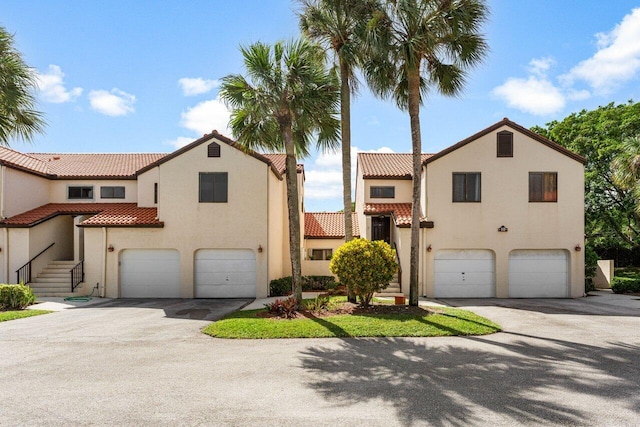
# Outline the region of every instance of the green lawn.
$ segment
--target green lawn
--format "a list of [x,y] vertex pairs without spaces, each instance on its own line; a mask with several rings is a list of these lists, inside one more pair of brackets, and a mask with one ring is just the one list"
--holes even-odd
[[426,337],[437,336],[482,335],[494,333],[501,330],[500,326],[487,319],[465,310],[446,308],[436,308],[437,312],[422,316],[402,314],[392,315],[363,315],[351,314],[288,320],[256,317],[257,313],[265,310],[238,311],[206,327],[203,332],[214,337],[223,338],[256,339],[285,338],[351,337]]
[[45,314],[51,313],[53,311],[45,310],[37,310],[16,310],[0,311],[0,322],[13,320]]

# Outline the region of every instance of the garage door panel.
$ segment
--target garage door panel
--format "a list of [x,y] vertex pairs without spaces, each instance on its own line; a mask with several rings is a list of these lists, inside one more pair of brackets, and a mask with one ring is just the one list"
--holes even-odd
[[201,249],[196,252],[195,259],[195,272],[194,276],[196,297],[201,298],[247,298],[256,296],[256,263],[254,251],[247,249]]
[[122,298],[180,298],[180,260],[179,253],[172,249],[126,249],[121,253],[120,262],[120,281]]
[[443,298],[468,298],[491,297],[495,296],[495,264],[493,252],[486,250],[442,250],[437,253],[435,259],[434,277],[435,283],[435,296]]
[[513,250],[509,256],[509,296],[513,298],[563,298],[568,297],[568,259],[566,251],[560,250]]

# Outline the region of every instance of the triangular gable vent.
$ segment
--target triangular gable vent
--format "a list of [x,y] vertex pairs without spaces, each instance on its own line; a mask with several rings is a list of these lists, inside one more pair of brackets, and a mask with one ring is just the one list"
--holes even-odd
[[212,142],[212,143],[208,145],[208,157],[220,157],[220,145],[214,142]]

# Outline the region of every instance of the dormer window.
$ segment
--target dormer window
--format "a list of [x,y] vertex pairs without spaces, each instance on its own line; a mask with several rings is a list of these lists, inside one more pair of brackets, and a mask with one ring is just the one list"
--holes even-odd
[[395,198],[395,186],[371,186],[370,189],[370,198]]
[[513,157],[513,133],[508,131],[502,131],[497,134],[497,157]]
[[207,153],[208,157],[220,157],[220,145],[214,142],[210,143],[207,148],[208,149]]

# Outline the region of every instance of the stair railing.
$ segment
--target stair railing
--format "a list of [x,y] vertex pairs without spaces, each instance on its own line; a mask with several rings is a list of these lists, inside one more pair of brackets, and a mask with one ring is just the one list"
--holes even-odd
[[71,292],[74,292],[75,288],[82,282],[84,281],[84,269],[83,265],[85,260],[82,260],[77,264],[70,270],[71,276]]
[[398,277],[398,284],[401,292],[402,290],[402,270],[400,262],[400,259],[396,244],[395,245],[395,241],[392,246],[395,251],[396,255],[396,260],[398,265],[398,269],[397,273]]
[[17,284],[26,284],[30,283],[32,278],[31,273],[32,272],[31,267],[32,262],[50,248],[55,245],[55,241],[47,247],[32,258],[24,265],[17,270],[16,269],[17,279]]

